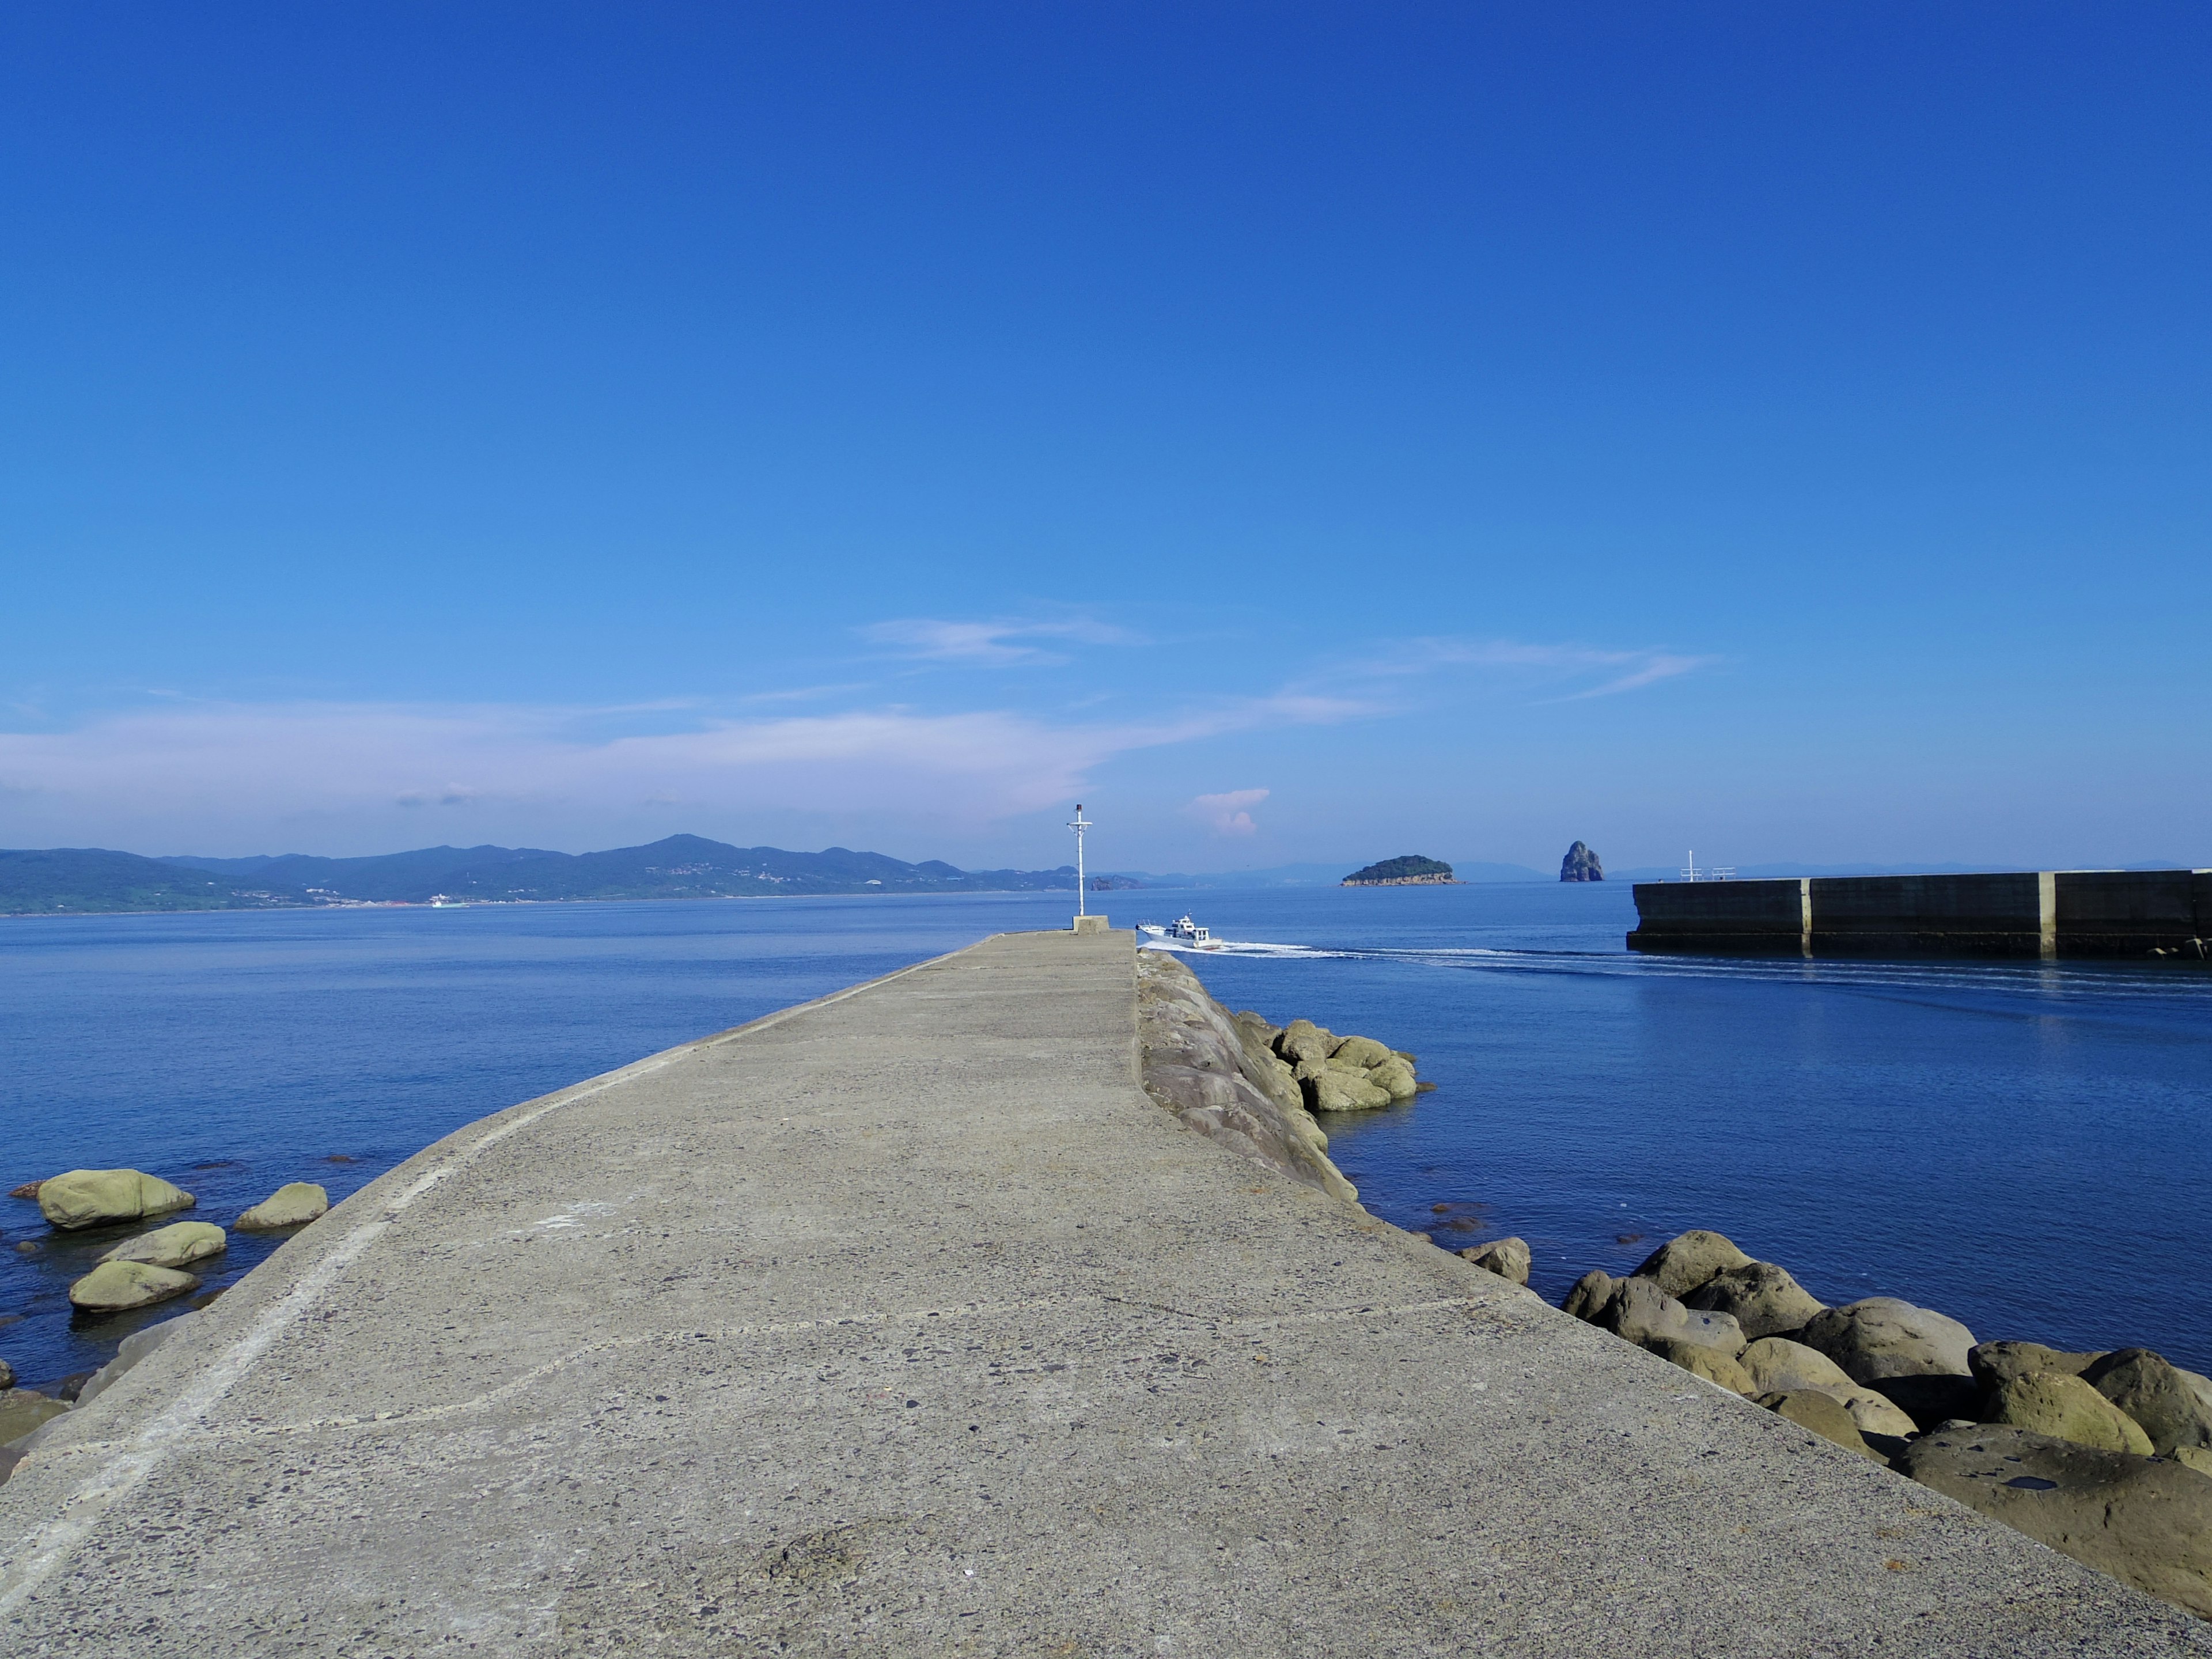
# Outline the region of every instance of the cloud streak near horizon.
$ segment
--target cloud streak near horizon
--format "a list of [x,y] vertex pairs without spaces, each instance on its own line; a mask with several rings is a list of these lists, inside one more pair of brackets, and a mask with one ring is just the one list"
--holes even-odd
[[172,703],[96,718],[65,732],[0,733],[0,820],[18,832],[94,839],[169,825],[178,836],[269,837],[309,823],[383,824],[453,806],[496,811],[503,821],[599,819],[679,809],[725,818],[757,813],[901,814],[951,825],[981,826],[1075,799],[1092,769],[1118,756],[1267,727],[1336,723],[1374,711],[1350,699],[1285,695],[1233,700],[1156,718],[1115,721],[1060,721],[1000,709],[934,714],[899,708],[779,718],[698,719],[681,729],[608,735],[593,728],[603,710],[510,705]]

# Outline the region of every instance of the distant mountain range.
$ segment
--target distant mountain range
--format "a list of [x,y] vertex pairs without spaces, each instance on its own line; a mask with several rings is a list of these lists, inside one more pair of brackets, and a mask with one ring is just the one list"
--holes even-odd
[[182,856],[155,858],[100,849],[0,850],[0,914],[65,914],[258,908],[372,903],[722,897],[761,896],[1074,890],[1075,870],[968,872],[937,860],[911,864],[876,854],[832,848],[818,854],[732,846],[692,836],[674,836],[647,846],[576,854],[529,848],[441,847],[374,857],[331,859],[297,854],[231,859]]

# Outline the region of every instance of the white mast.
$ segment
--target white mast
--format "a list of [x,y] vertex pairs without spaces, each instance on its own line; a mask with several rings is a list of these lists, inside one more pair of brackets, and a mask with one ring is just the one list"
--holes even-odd
[[1077,817],[1068,825],[1076,834],[1078,847],[1079,916],[1087,914],[1085,904],[1085,883],[1084,871],[1084,832],[1093,824],[1083,817],[1083,806],[1079,802],[1075,808]]

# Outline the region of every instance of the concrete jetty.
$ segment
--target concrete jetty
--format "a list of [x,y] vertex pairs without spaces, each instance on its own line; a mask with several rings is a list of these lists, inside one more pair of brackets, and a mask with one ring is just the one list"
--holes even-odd
[[2212,956],[2212,870],[2079,871],[1644,883],[1632,889],[1640,919],[1626,940],[1632,951],[1755,954],[2005,957],[2051,960],[2064,957],[2204,960]]
[[2211,1629],[1561,1313],[1428,1243],[1182,1129],[1139,1088],[1130,933],[1007,936],[511,1109],[430,1146],[315,1223],[37,1448],[0,1492],[0,1650],[12,1656],[834,1655],[2212,1655]]

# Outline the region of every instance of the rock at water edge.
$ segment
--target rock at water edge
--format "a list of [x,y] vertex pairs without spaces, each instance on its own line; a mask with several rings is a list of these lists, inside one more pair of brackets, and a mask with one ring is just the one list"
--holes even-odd
[[1479,1267],[1522,1285],[1527,1285],[1533,1255],[1524,1241],[1516,1236],[1459,1251],[1461,1257]]
[[2100,1352],[2075,1352],[2055,1350],[2031,1341],[1998,1341],[1977,1344],[1968,1353],[1969,1368],[1976,1381],[1988,1389],[2011,1378],[2047,1371],[2078,1376],[2091,1364],[2106,1356]]
[[53,1418],[66,1413],[70,1408],[66,1403],[32,1391],[10,1389],[0,1392],[0,1446],[24,1437]]
[[1577,1318],[1590,1322],[1595,1322],[1622,1282],[1599,1269],[1592,1269],[1579,1279],[1569,1291],[1561,1305],[1564,1311]]
[[2007,1379],[1996,1385],[1983,1412],[1984,1422],[2014,1427],[2097,1449],[2150,1456],[2153,1448],[2150,1438],[2133,1419],[2079,1376],[2046,1371]]
[[1875,1462],[1887,1462],[1864,1439],[1850,1414],[1832,1395],[1815,1390],[1801,1390],[1774,1393],[1759,1396],[1756,1403],[1820,1437]]
[[174,1224],[127,1240],[101,1255],[100,1261],[132,1261],[165,1267],[181,1267],[226,1251],[228,1237],[221,1226],[210,1223],[189,1221]]
[[1911,1477],[2088,1565],[2203,1617],[2212,1618],[2212,1480],[2177,1462],[2098,1450],[2018,1428],[1980,1425],[1929,1433],[1911,1444],[1894,1465]]
[[2183,1446],[2212,1447],[2212,1381],[2176,1367],[2152,1351],[2131,1347],[2107,1354],[2083,1370],[2082,1379],[2142,1426],[2157,1452],[2166,1453]]
[[1755,1340],[1797,1330],[1826,1309],[1778,1264],[1753,1261],[1741,1267],[1726,1269],[1716,1273],[1683,1298],[1687,1306],[1698,1310],[1734,1315],[1747,1337]]
[[1577,840],[1569,849],[1562,861],[1560,881],[1567,883],[1603,881],[1605,878],[1599,855],[1583,842]]
[[1680,1299],[1699,1287],[1721,1272],[1752,1265],[1752,1259],[1721,1234],[1700,1229],[1685,1232],[1654,1251],[1635,1271],[1633,1276],[1655,1281],[1666,1295]]
[[1328,1059],[1340,1040],[1332,1033],[1302,1018],[1292,1020],[1276,1040],[1275,1048],[1279,1057],[1293,1065],[1306,1062],[1318,1065]]
[[240,1214],[234,1224],[243,1231],[273,1231],[311,1222],[325,1213],[330,1207],[326,1190],[317,1183],[295,1182],[282,1186],[272,1196]]
[[194,1206],[194,1196],[167,1182],[135,1170],[75,1170],[39,1182],[36,1195],[43,1215],[51,1224],[66,1231],[139,1219]]
[[1809,1321],[1796,1340],[1827,1355],[1856,1382],[1878,1385],[1888,1378],[1926,1375],[1971,1376],[1967,1356],[1976,1342],[1972,1334],[1961,1322],[1896,1298],[1876,1297],[1831,1309]]
[[123,1311],[158,1303],[196,1289],[201,1281],[192,1274],[131,1261],[103,1262],[70,1286],[70,1301],[77,1307],[94,1313]]
[[1661,1292],[1651,1279],[1634,1276],[1620,1281],[1594,1322],[1638,1346],[1656,1348],[1662,1343],[1678,1342],[1718,1350],[1733,1360],[1747,1346],[1740,1327],[1730,1315],[1692,1311],[1680,1302]]

